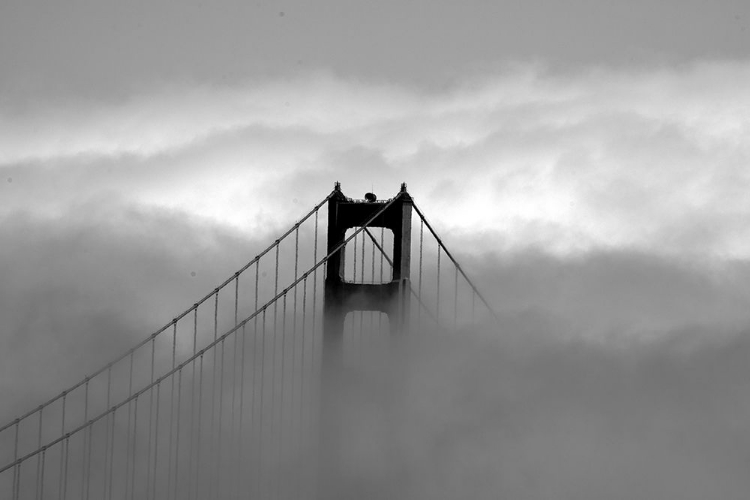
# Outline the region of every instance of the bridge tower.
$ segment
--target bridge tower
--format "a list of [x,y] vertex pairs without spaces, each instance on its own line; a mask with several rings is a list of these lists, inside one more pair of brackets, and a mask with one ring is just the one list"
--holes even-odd
[[[352,311],[379,311],[388,315],[393,331],[404,331],[407,325],[409,305],[409,292],[412,201],[404,182],[395,201],[380,215],[370,223],[368,227],[382,227],[393,231],[393,276],[390,282],[379,284],[370,284],[350,282],[344,280],[344,265],[345,248],[340,249],[327,263],[324,296],[324,342],[326,355],[339,357],[343,334],[344,321],[346,314]],[[341,191],[340,183],[335,184],[335,193],[328,202],[328,225],[327,248],[329,254],[345,241],[346,231],[366,222],[383,208],[383,203],[355,200],[345,197]]]
[[393,267],[391,282],[374,284],[346,281],[344,277],[345,247],[341,248],[327,263],[324,292],[321,405],[321,441],[319,498],[329,500],[341,497],[336,491],[340,457],[340,423],[337,408],[342,396],[344,323],[347,313],[354,311],[380,311],[388,316],[392,336],[404,333],[408,326],[410,298],[411,222],[413,203],[404,183],[395,199],[382,202],[349,199],[341,191],[340,183],[336,182],[333,196],[328,200],[328,224],[327,249],[329,254],[345,241],[347,230],[361,226],[383,209],[384,203],[392,203],[367,226],[380,227],[393,231]]

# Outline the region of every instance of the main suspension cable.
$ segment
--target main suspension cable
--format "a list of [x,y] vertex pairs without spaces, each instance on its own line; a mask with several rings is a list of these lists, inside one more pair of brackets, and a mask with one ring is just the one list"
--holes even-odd
[[446,247],[441,239],[416,204],[414,202],[413,207],[422,221],[432,234],[439,246],[465,279],[474,292],[480,299],[495,318],[495,319],[499,319],[495,311],[463,270],[457,261]]
[[[356,237],[362,232],[378,217],[382,215],[401,195],[397,196],[385,203],[381,209],[363,223],[349,236],[303,274],[269,300],[265,304],[225,333],[215,339],[199,351],[175,367],[173,362],[173,368],[139,390],[132,393],[125,399],[105,410],[95,417],[71,430],[65,435],[54,439],[46,445],[35,450],[1,467],[0,474],[33,457],[42,454],[44,450],[55,445],[87,428],[108,415],[112,415],[113,424],[111,429],[113,441],[110,453],[114,452],[114,420],[117,410],[130,403],[136,398],[176,373],[212,349],[227,337],[261,314],[265,314],[266,309],[280,299],[334,256],[352,239]],[[110,490],[109,494],[111,498],[112,483],[110,478],[109,486]],[[176,330],[176,319],[171,322]],[[39,436],[41,441],[41,416]],[[175,345],[173,343],[173,361]],[[110,477],[112,464],[110,460]]]
[[[178,315],[174,319],[151,334],[130,349],[106,364],[83,379],[54,396],[42,404],[1,426],[0,427],[0,434],[15,424],[16,420],[22,421],[62,398],[66,394],[84,385],[86,381],[92,379],[105,372],[114,365],[125,359],[135,351],[141,348],[154,338],[169,328],[173,322],[178,321],[192,312],[215,294],[214,290],[198,301],[192,306]],[[296,228],[315,214],[317,223],[317,211],[338,192],[334,190],[318,203],[297,222],[279,238],[267,247],[216,288],[218,290],[222,289],[232,282],[237,274],[241,274],[261,259],[265,255],[272,250],[283,240],[294,232]]]

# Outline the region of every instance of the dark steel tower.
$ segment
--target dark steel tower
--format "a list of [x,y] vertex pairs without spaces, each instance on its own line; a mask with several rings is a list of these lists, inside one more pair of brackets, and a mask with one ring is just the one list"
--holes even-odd
[[338,181],[335,186],[335,192],[328,202],[328,226],[327,249],[329,254],[343,243],[348,229],[360,227],[377,214],[382,211],[368,226],[390,229],[393,233],[393,273],[391,282],[376,284],[358,283],[344,280],[344,248],[340,249],[327,263],[324,294],[321,406],[321,441],[319,498],[329,500],[339,497],[341,493],[336,492],[340,455],[338,407],[342,393],[344,323],[347,313],[354,311],[378,311],[388,315],[392,335],[406,332],[409,313],[412,198],[406,190],[406,183],[402,184],[400,191],[393,200],[376,201],[373,195],[366,200],[353,200],[343,195]]
[[[388,315],[391,324],[396,326],[395,330],[405,330],[408,316],[411,236],[412,199],[403,183],[395,201],[372,222],[368,227],[382,227],[393,231],[393,276],[391,282],[379,284],[368,284],[345,281],[343,275],[344,247],[328,261],[325,280],[324,307],[324,343],[328,347],[326,355],[330,355],[340,349],[346,313],[353,311],[379,311]],[[347,229],[358,227],[381,211],[388,201],[376,202],[353,200],[344,196],[340,189],[340,184],[336,182],[335,195],[328,201],[328,226],[327,249],[329,254],[344,241]]]

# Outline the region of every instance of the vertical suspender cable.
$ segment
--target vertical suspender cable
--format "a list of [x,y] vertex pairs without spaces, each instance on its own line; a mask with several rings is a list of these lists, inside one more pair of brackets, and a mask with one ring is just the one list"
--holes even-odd
[[[372,244],[371,267],[371,283],[376,283],[375,276],[376,245]],[[369,337],[369,341],[372,342],[373,328],[374,322],[374,318],[377,313],[376,311],[370,311],[369,316],[368,328],[369,327],[368,333]]]
[[[384,254],[385,253],[381,252],[380,259],[380,281],[382,282],[384,278]],[[384,248],[384,244],[385,228],[381,226],[380,237],[380,242],[381,248]]]
[[[274,309],[273,337],[271,361],[271,426],[271,434],[273,437],[274,429],[274,412],[276,396],[275,393],[276,349],[277,342],[278,306],[278,301],[274,301],[273,305]],[[275,268],[274,297],[278,294],[279,270],[279,254],[280,246],[277,239],[276,251]]]
[[353,266],[352,279],[354,280],[356,279],[357,269],[357,239],[359,239],[355,236],[353,243]]
[[239,498],[241,489],[242,478],[242,474],[244,434],[243,426],[244,404],[244,389],[245,367],[246,341],[246,324],[242,324],[242,334],[240,368],[240,384],[239,411],[236,437],[237,441],[237,467],[235,479],[235,498]]
[[[277,453],[279,464],[281,461],[282,456],[284,421],[283,423],[284,410],[283,412],[284,402],[285,363],[286,314],[287,310],[287,295],[286,292],[283,296],[282,317],[282,336],[281,359],[281,376],[280,389],[279,408],[278,431],[278,444]],[[279,494],[279,490],[281,486],[281,481],[277,479],[277,497]]]
[[[278,301],[274,301],[273,306],[273,337],[271,359],[271,397],[270,416],[271,416],[269,433],[270,437],[270,444],[272,448],[275,433],[277,429],[275,418],[276,390],[276,350],[278,333],[277,329],[278,319]],[[280,246],[277,241],[276,250],[274,296],[278,295],[279,267],[279,256]]]
[[371,267],[371,282],[375,284],[375,267],[376,253],[376,249],[375,245],[372,245]]
[[[136,395],[134,400],[133,423],[133,438],[132,451],[131,455],[132,457],[132,461],[130,483],[130,500],[133,500],[134,496],[135,485],[137,448],[137,426],[138,404],[138,395]],[[131,459],[131,457],[126,457],[127,459]]]
[[223,417],[223,392],[224,372],[225,342],[223,338],[220,343],[221,349],[221,354],[219,372],[219,383],[218,406],[218,419],[216,440],[217,446],[217,451],[215,459],[215,467],[216,471],[215,476],[215,483],[217,487],[222,484],[221,478],[223,469],[222,464],[222,437],[223,431],[222,427]]
[[151,498],[156,500],[156,486],[158,478],[158,449],[159,439],[158,435],[160,410],[160,394],[161,380],[159,380],[156,385],[156,401],[155,418],[154,441],[154,450],[153,473],[153,481],[151,487]]
[[[230,456],[234,457],[234,450],[238,443],[235,437],[236,390],[237,388],[236,377],[238,349],[238,335],[236,331],[233,335],[232,362],[232,381],[231,383],[232,391],[230,417],[230,430],[229,434]],[[238,326],[239,292],[239,273],[235,273],[235,292],[234,315],[234,326]],[[239,472],[239,463],[232,460],[229,462],[233,464],[230,479],[236,476]]]
[[[58,498],[62,499],[63,495],[63,488],[64,472],[63,468],[65,452],[65,443],[64,441],[60,443],[60,462],[59,466],[58,487]],[[67,400],[67,392],[63,390],[62,401],[61,430],[61,435],[65,435],[66,406]]]
[[283,436],[283,415],[284,399],[285,367],[286,322],[287,304],[287,294],[284,294],[283,298],[282,313],[282,326],[281,369],[280,397],[279,410],[279,456],[280,458]]
[[[315,339],[316,335],[316,308],[317,286],[317,279],[318,271],[316,268],[313,272],[313,293],[312,314],[311,345],[311,366],[310,368],[311,374],[315,373],[316,365],[315,345],[316,345]],[[318,239],[319,215],[317,209],[315,213],[314,233],[313,262],[317,262]],[[324,268],[324,274],[326,271],[324,266]]]
[[[382,251],[380,254],[380,282],[382,283],[384,280],[384,254]],[[378,314],[378,336],[380,337],[382,333],[382,314]],[[380,245],[382,249],[384,244],[385,228],[381,226],[380,237]]]
[[260,373],[261,377],[260,384],[259,421],[259,434],[257,450],[258,449],[257,459],[258,463],[258,471],[256,481],[257,497],[260,498],[262,489],[261,487],[263,468],[263,434],[264,412],[263,404],[264,398],[264,367],[265,351],[266,317],[266,308],[264,305],[262,315],[261,342],[261,358]]
[[[298,452],[297,454],[301,470],[301,463],[302,439],[305,435],[305,418],[304,414],[305,400],[305,338],[306,316],[307,280],[306,276],[303,281],[302,306],[301,331],[301,361],[300,372],[301,376],[300,385],[299,423],[298,436]],[[299,480],[302,471],[298,470],[296,475],[297,479],[297,494],[300,495],[300,488],[301,484]]]
[[[256,393],[257,381],[256,374],[256,364],[258,332],[258,319],[256,315],[254,319],[253,338],[253,356],[251,384],[252,393],[251,404],[251,411],[250,415],[251,421],[250,425],[251,433],[251,444],[256,445],[251,452],[251,459],[255,458],[254,450],[258,447],[255,438],[255,431]],[[259,261],[256,266],[254,301],[254,311],[258,311],[259,297]],[[257,479],[254,474],[256,470],[252,470],[252,477],[257,483]],[[263,352],[261,352],[261,364],[263,357]],[[262,393],[262,385],[261,387],[261,395]]]
[[[175,476],[175,493],[174,498],[178,500],[182,498],[179,494],[179,483],[180,443],[181,401],[182,375],[183,371],[181,367],[178,371],[177,398],[177,412],[176,427],[175,462],[174,474]],[[174,377],[173,373],[172,377]]]
[[112,423],[110,429],[110,436],[111,442],[109,446],[109,465],[107,487],[107,499],[111,500],[112,496],[113,482],[114,465],[115,439],[116,417],[116,410],[114,406],[111,412],[112,417],[111,419]]
[[[104,473],[105,475],[103,483],[104,487],[103,498],[110,498],[105,496],[109,490],[108,484],[109,472],[111,466],[110,455],[110,439],[109,441],[111,422],[113,414],[107,416],[106,423],[105,447],[104,468]],[[111,401],[111,365],[108,369],[107,384],[107,389],[106,408],[109,409]]]
[[63,478],[62,491],[60,496],[61,500],[66,500],[67,492],[67,486],[69,451],[69,447],[70,435],[71,434],[67,433],[65,439],[62,444],[64,447],[64,457]]
[[[149,392],[149,418],[148,431],[147,454],[147,460],[146,495],[147,500],[150,498],[152,474],[151,473],[152,443],[153,420],[154,392],[152,388]],[[155,336],[152,336],[151,347],[150,384],[153,384],[155,371]]]
[[202,418],[202,411],[203,373],[203,366],[204,356],[202,353],[200,356],[199,378],[198,389],[198,403],[197,405],[198,413],[196,435],[197,435],[196,450],[195,492],[195,498],[200,500],[200,481],[202,468],[201,465],[201,448],[202,434],[201,430]]
[[[187,496],[188,500],[193,499],[193,482],[192,478],[193,472],[193,455],[195,452],[195,441],[196,441],[195,426],[195,360],[190,364],[192,371],[190,375],[190,422],[188,426],[190,437],[190,448],[188,452],[188,492]],[[198,340],[198,303],[193,308],[193,356],[195,356]]]
[[[312,380],[320,380],[316,377],[312,378],[316,373],[317,368],[316,343],[317,319],[317,282],[318,268],[313,271],[312,313],[312,326],[310,332],[311,339],[310,344],[311,357],[310,364],[310,375]],[[319,214],[317,209],[315,213],[314,230],[313,262],[317,262],[318,248]],[[308,435],[314,424],[315,414],[311,404],[315,399],[309,397],[311,406],[308,412],[307,420],[305,429]],[[313,395],[317,394],[319,390],[319,385],[313,385],[309,388],[309,392]],[[327,261],[323,267],[324,279],[327,272]],[[319,442],[315,439],[314,446],[318,446]]]
[[[225,342],[223,338],[220,343],[221,349],[219,368],[218,411],[218,417],[216,441],[217,451],[214,459],[215,463],[215,484],[217,487],[222,483],[221,478],[223,469],[222,464],[222,454],[223,414],[223,387],[224,377]],[[218,345],[213,348],[216,349]]]
[[[362,357],[362,345],[364,341],[364,318],[365,312],[360,310],[359,314],[360,318],[359,334],[358,345],[358,350],[360,361]],[[365,234],[363,231],[361,234],[362,239],[361,250],[362,263],[361,264],[361,282],[364,283],[365,271],[366,243],[365,245]]]
[[454,328],[457,328],[457,321],[458,299],[458,268],[454,267],[455,274],[454,281]]
[[[421,301],[422,291],[423,265],[423,251],[424,223],[420,218],[420,228],[419,251],[419,259],[418,282],[418,294]],[[421,326],[421,308],[418,308],[418,322]]]
[[[168,455],[167,478],[167,491],[166,498],[169,500],[172,496],[172,485],[171,481],[172,475],[172,461],[173,439],[173,423],[175,415],[174,404],[174,390],[175,384],[174,375],[171,375],[170,404],[169,429],[168,448],[167,457]],[[172,370],[174,370],[176,363],[176,344],[177,322],[176,318],[173,322],[172,357]]]
[[[13,473],[13,477],[12,492],[13,500],[18,500],[20,485],[20,464],[17,463],[14,467]],[[20,419],[16,418],[14,425],[15,426],[14,447],[14,462],[18,460],[18,451],[19,431],[19,427]]]
[[40,482],[39,495],[38,500],[44,500],[44,480],[45,468],[46,450],[46,446],[42,447],[41,460]]
[[[294,289],[293,305],[292,348],[292,362],[290,406],[290,427],[293,438],[294,436],[294,427],[293,423],[294,419],[295,389],[296,360],[297,328],[297,304],[298,290],[296,286]],[[299,258],[299,225],[297,225],[295,232],[295,252],[294,275],[294,281],[296,281],[298,276]]]
[[[211,349],[213,354],[212,369],[211,392],[211,408],[209,428],[209,459],[210,463],[208,485],[208,494],[209,498],[213,498],[213,488],[215,481],[215,474],[217,470],[215,466],[216,458],[215,437],[214,433],[215,427],[216,380],[217,362],[217,350],[215,346]],[[215,289],[214,318],[214,335],[213,340],[216,341],[218,334],[218,314],[219,288]]]
[[[375,269],[376,251],[376,247],[373,243],[372,247],[371,264],[371,282],[376,284],[375,277]],[[370,311],[369,317],[369,321],[368,328],[369,326],[368,334],[370,337],[370,342],[372,342],[372,338],[374,325],[374,318],[377,313],[376,311]]]
[[234,326],[237,326],[238,322],[239,297],[239,277],[240,273],[236,271],[235,276],[235,292],[234,315]]
[[[128,412],[126,432],[126,450],[125,459],[126,463],[125,480],[125,498],[129,498],[129,488],[130,462],[129,458],[131,454],[131,450],[130,446],[131,442],[131,437],[130,432],[131,422],[132,406],[130,402],[128,402],[127,407]],[[132,394],[134,358],[134,350],[130,352],[129,374],[128,397],[129,399]]]
[[364,282],[365,270],[366,249],[365,238],[365,234],[363,231],[361,234],[362,243],[361,246],[361,274],[360,272],[362,282]]
[[[192,371],[191,375],[190,402],[190,420],[189,424],[190,434],[190,445],[188,457],[188,500],[194,499],[193,492],[193,486],[192,475],[194,472],[193,460],[194,462],[195,444],[196,440],[201,438],[196,433],[194,426],[195,422],[194,414],[196,410],[195,407],[195,393],[196,371],[196,363],[194,359],[191,365]],[[197,349],[197,330],[198,304],[195,304],[194,309],[193,328],[193,346],[192,353],[194,357]]]
[[[42,459],[42,455],[37,455],[37,473],[36,496],[37,500],[40,498],[41,474]],[[42,438],[42,429],[43,413],[44,407],[40,405],[39,410],[38,437],[38,443],[37,448],[41,448]]]
[[437,252],[437,283],[436,290],[437,294],[436,303],[436,321],[440,322],[439,321],[440,303],[440,260],[441,248],[438,243]]
[[[83,462],[82,473],[82,492],[83,500],[88,500],[90,493],[90,472],[91,464],[93,424],[90,421],[84,440]],[[88,423],[89,390],[89,380],[87,376],[85,386],[84,415],[84,421]]]

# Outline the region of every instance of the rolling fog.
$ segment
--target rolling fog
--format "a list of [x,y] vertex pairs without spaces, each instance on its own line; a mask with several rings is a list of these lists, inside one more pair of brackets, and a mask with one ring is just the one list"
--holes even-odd
[[[343,468],[334,489],[360,498],[667,499],[744,498],[750,486],[750,403],[746,361],[749,354],[746,266],[740,262],[708,263],[669,260],[642,254],[598,253],[567,260],[537,252],[513,255],[491,254],[466,262],[493,303],[498,304],[499,321],[455,332],[415,331],[349,372],[340,410]],[[33,217],[5,222],[2,255],[2,414],[5,421],[56,393],[138,340],[217,283],[257,251],[261,244],[165,214],[110,213],[117,218],[129,214],[131,224],[102,226],[95,217],[83,211],[69,215],[64,226]],[[312,467],[315,459],[301,454],[297,458]]]

